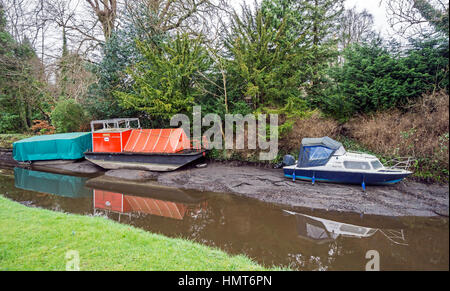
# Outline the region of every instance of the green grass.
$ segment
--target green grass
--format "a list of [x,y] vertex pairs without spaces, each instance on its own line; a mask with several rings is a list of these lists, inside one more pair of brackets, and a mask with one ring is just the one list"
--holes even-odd
[[0,148],[12,148],[13,143],[22,139],[27,138],[33,136],[29,134],[0,134]]
[[81,270],[233,270],[266,270],[245,256],[231,256],[219,250],[181,239],[173,239],[151,233],[99,217],[90,217],[53,212],[48,210],[27,207],[7,199],[0,195],[0,270],[66,270],[66,252],[74,250],[79,252]]

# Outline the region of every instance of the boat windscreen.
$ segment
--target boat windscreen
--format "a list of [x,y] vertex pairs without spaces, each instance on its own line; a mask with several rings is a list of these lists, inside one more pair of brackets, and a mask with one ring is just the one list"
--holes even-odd
[[371,161],[371,166],[372,164],[373,169],[377,170],[383,168],[383,166],[379,160],[377,160],[372,162]]
[[299,167],[309,167],[322,166],[326,164],[329,160],[335,151],[335,150],[322,146],[303,146],[300,153],[299,160]]

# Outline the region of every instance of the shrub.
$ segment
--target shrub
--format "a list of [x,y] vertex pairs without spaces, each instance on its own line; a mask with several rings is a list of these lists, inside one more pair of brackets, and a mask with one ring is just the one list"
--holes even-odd
[[419,99],[423,94],[444,89],[448,92],[448,40],[444,41],[440,39],[433,39],[429,40],[418,40],[412,43],[412,47],[408,50],[401,52],[384,47],[380,41],[353,45],[345,50],[345,63],[331,67],[328,73],[333,81],[323,93],[321,97],[316,100],[316,105],[328,114],[338,119],[346,121],[356,113],[361,114],[396,108],[405,112],[410,101]]
[[30,130],[34,133],[37,134],[54,134],[56,130],[55,127],[50,125],[48,121],[44,120],[33,120],[33,125]]
[[347,136],[354,139],[372,151],[383,155],[386,157],[413,157],[419,161],[416,167],[419,176],[427,173],[426,181],[430,178],[440,180],[448,180],[449,158],[449,95],[443,91],[432,94],[424,95],[418,102],[414,103],[406,113],[396,110],[381,112],[368,116],[368,115],[356,117],[350,120],[345,126],[344,130]]
[[299,119],[294,123],[291,131],[286,135],[281,137],[280,145],[284,145],[283,146],[282,150],[288,152],[298,151],[300,147],[302,139],[305,138],[321,137],[328,136],[332,138],[336,138],[338,136],[340,128],[338,122],[331,118],[323,117],[321,113],[315,110],[314,112],[305,118]]
[[72,132],[80,130],[80,128],[86,120],[86,115],[81,105],[72,99],[68,99],[59,102],[56,106],[51,115],[52,123],[58,133]]

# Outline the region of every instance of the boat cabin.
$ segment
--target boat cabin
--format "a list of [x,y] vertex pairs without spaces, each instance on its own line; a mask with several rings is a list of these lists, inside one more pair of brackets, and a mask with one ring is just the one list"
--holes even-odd
[[[94,121],[91,124],[93,140],[93,153],[163,153],[167,154],[174,153],[178,153],[191,148],[189,139],[183,129],[179,128],[175,129],[141,129],[139,119],[134,118],[117,119]],[[97,130],[94,128],[99,125],[103,127]],[[134,129],[132,126],[133,122],[135,125]]]
[[317,167],[325,166],[337,169],[358,170],[382,170],[384,167],[376,156],[367,154],[347,152],[342,144],[328,137],[322,138],[307,138],[303,139],[298,162],[298,168]]

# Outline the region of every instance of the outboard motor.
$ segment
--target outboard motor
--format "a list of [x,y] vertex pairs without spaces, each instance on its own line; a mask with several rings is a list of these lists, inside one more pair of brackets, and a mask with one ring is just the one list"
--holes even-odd
[[283,166],[291,166],[296,164],[296,162],[295,158],[291,155],[285,155],[283,158]]

